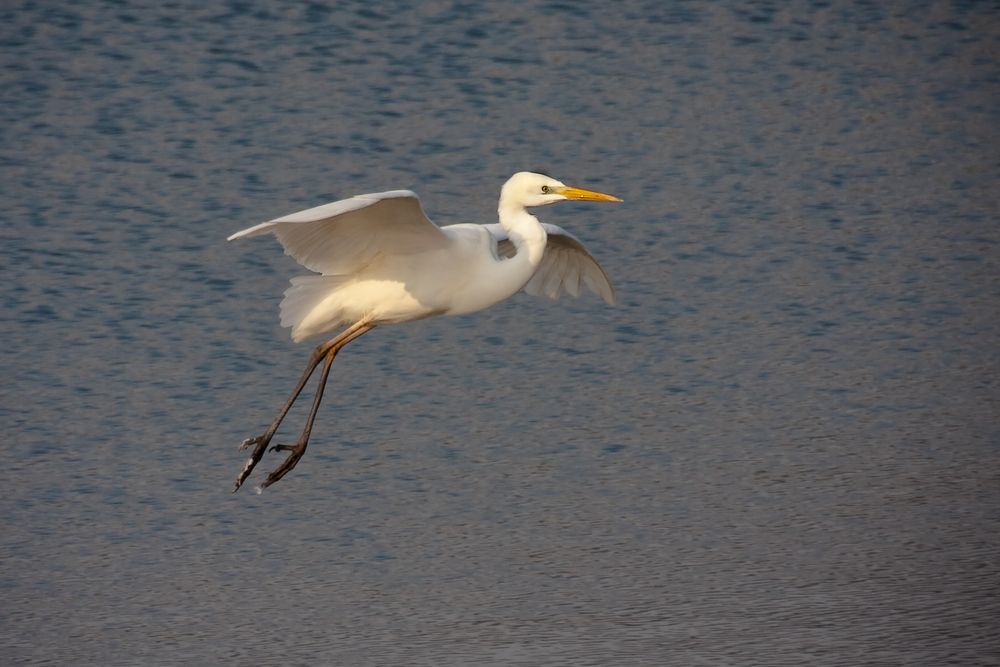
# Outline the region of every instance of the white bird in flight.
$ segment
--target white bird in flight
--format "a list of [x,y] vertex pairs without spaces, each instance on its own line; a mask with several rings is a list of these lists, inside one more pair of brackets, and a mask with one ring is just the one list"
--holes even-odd
[[297,385],[264,434],[244,440],[239,449],[254,447],[250,457],[237,477],[234,492],[240,488],[264,454],[277,429],[316,368],[323,363],[320,381],[302,434],[295,445],[275,445],[271,451],[290,451],[283,463],[268,475],[258,489],[269,487],[293,469],[305,451],[335,355],[345,345],[379,325],[415,320],[437,315],[459,315],[488,308],[522,290],[556,299],[563,290],[576,297],[582,284],[613,305],[615,292],[605,271],[579,240],[557,225],[541,223],[526,209],[567,200],[621,202],[616,196],[569,186],[542,174],[519,171],[502,186],[498,208],[499,224],[460,224],[438,227],[427,218],[415,193],[403,190],[360,195],[284,216],[234,233],[228,240],[273,233],[289,255],[317,275],[294,277],[280,305],[281,325],[290,327],[295,342],[346,326],[336,337],[316,347]]

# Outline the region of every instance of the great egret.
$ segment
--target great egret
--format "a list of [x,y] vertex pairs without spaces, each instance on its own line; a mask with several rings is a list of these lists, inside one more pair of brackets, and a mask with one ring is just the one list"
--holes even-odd
[[426,216],[415,193],[405,190],[360,195],[278,218],[235,233],[228,240],[273,233],[289,255],[317,274],[293,278],[280,306],[282,326],[289,326],[295,342],[347,325],[339,335],[315,348],[294,390],[263,435],[244,440],[239,449],[254,447],[250,457],[237,477],[234,492],[239,489],[263,455],[277,429],[317,366],[323,364],[320,381],[303,431],[296,445],[275,445],[271,451],[290,451],[284,462],[267,476],[260,490],[278,481],[297,464],[305,451],[334,357],[345,345],[379,325],[415,320],[437,315],[459,315],[487,308],[522,290],[556,299],[563,290],[576,297],[582,284],[613,305],[615,295],[607,274],[579,240],[558,226],[541,223],[525,209],[567,200],[620,202],[615,196],[573,187],[541,174],[519,171],[502,186],[498,208],[499,224],[460,224],[437,228]]

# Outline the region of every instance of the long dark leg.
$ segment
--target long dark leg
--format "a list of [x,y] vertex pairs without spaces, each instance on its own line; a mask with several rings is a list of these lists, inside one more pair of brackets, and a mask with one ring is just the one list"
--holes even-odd
[[271,451],[289,451],[289,454],[279,467],[272,471],[260,486],[261,490],[280,480],[285,474],[294,468],[306,450],[313,425],[322,399],[329,374],[335,357],[339,350],[353,340],[371,329],[375,325],[368,325],[352,332],[341,340],[327,352],[323,368],[312,406],[307,421],[296,445],[275,445]]
[[253,446],[254,450],[236,479],[234,492],[238,491],[241,486],[261,459],[274,435],[293,404],[297,399],[317,366],[324,360],[332,350],[334,354],[345,344],[374,327],[374,325],[362,322],[353,325],[334,338],[316,347],[312,353],[309,361],[296,386],[266,431],[262,435],[245,439],[240,446],[240,451]]
[[316,415],[321,402],[327,380],[331,369],[335,354],[329,352],[326,357],[311,409],[303,431],[295,445],[275,445],[271,451],[290,451],[289,455],[278,467],[269,474],[259,488],[263,489],[278,481],[295,466],[304,453],[306,449]]

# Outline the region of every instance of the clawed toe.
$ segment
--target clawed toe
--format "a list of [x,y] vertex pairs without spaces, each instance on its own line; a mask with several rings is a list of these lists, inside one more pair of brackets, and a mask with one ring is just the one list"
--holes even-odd
[[271,436],[267,434],[248,438],[241,443],[239,448],[241,451],[254,446],[254,449],[235,481],[234,493],[238,490],[249,476],[265,452]]
[[243,440],[239,446],[239,450],[242,451],[256,445],[259,441],[263,439],[263,436],[258,436],[254,437],[250,437]]
[[[307,441],[303,440],[293,445],[277,444],[270,447],[270,451],[286,451],[290,453],[280,466],[270,473],[264,482],[257,488],[261,490],[280,480],[286,473],[293,469],[306,450]],[[236,480],[234,491],[238,491],[268,449],[268,445],[271,438],[270,434],[244,439],[240,446],[240,450],[254,448]]]
[[290,451],[290,453],[280,466],[271,472],[265,480],[260,486],[261,491],[279,480],[294,468],[306,450],[306,442],[300,442],[293,446],[287,445],[275,445],[271,450],[286,451]]

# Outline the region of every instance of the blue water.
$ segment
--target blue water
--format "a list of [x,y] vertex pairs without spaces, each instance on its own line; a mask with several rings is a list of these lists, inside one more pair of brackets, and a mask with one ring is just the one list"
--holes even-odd
[[[6,664],[685,665],[999,664],[1000,451],[1000,226],[998,15],[991,3],[511,3],[234,3],[5,3],[0,10],[0,268],[3,453],[0,544],[0,644]],[[270,238],[226,244],[228,234],[269,218],[361,192],[410,187],[437,222],[493,222],[499,185],[522,168],[621,196],[622,206],[563,204],[538,213],[581,237],[614,278],[621,304],[611,309],[595,298],[552,302],[523,295],[482,314],[379,328],[338,357],[308,453],[293,473],[261,495],[229,492],[245,457],[236,445],[264,428],[304,366],[310,346],[293,344],[277,321],[277,304],[296,266]],[[306,415],[303,403],[277,439],[288,442]],[[272,453],[250,483],[280,460]]]

